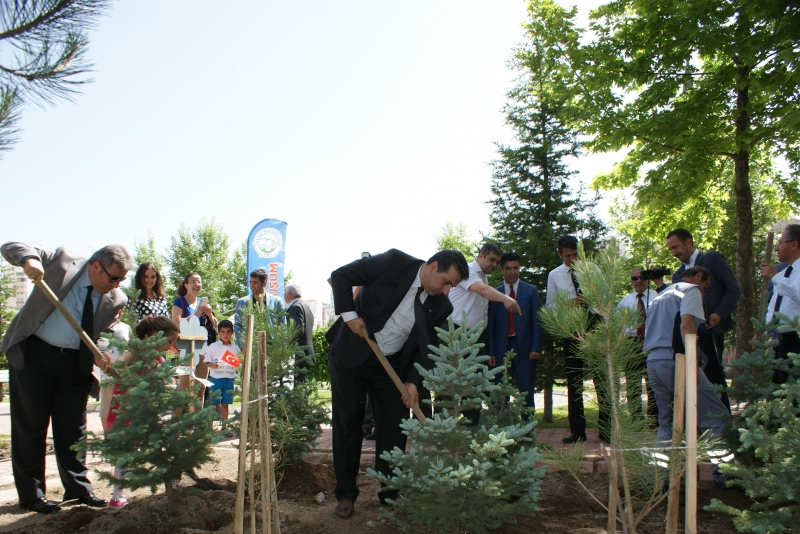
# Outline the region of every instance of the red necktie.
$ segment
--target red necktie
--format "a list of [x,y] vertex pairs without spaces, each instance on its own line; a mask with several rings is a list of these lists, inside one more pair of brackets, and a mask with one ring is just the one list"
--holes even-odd
[[638,302],[638,308],[640,316],[642,323],[637,329],[636,334],[639,339],[644,339],[645,328],[646,314],[645,309],[642,298],[643,298],[643,294],[638,292],[637,296]]
[[[512,312],[508,312],[508,337],[515,336],[514,315]],[[510,287],[509,296],[511,299],[515,299],[515,294],[514,289],[512,284]]]

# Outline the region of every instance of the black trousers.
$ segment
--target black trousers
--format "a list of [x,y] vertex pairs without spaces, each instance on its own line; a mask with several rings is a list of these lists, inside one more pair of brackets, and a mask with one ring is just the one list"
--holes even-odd
[[705,375],[712,384],[719,385],[723,387],[720,399],[730,415],[731,411],[729,398],[726,391],[724,391],[727,387],[722,361],[724,350],[724,334],[713,334],[698,332],[698,346],[707,357],[707,362],[706,366],[703,370]]
[[[658,411],[655,399],[655,394],[650,386],[647,372],[646,355],[641,353],[636,361],[632,361],[629,370],[626,370],[626,389],[629,413],[634,417],[642,418],[647,418],[655,422],[658,422]],[[643,410],[641,397],[642,395],[642,389],[641,380],[644,376],[647,398],[647,408],[646,417]],[[643,341],[638,338],[633,339],[641,348]]]
[[[402,402],[400,394],[376,357],[370,357],[356,369],[346,368],[333,354],[329,353],[332,399],[332,440],[334,467],[337,482],[335,492],[337,500],[348,499],[356,500],[359,493],[356,482],[359,469],[363,434],[362,425],[364,421],[366,396],[368,391],[373,395],[375,417],[381,424],[376,426],[376,451],[375,470],[386,475],[391,475],[389,463],[379,457],[382,453],[395,447],[405,450],[407,438],[399,426],[402,419],[409,417],[409,411]],[[378,493],[381,500],[397,497],[395,492]],[[390,355],[387,360],[394,366],[396,362]]]
[[78,459],[75,452],[69,448],[83,437],[82,431],[86,428],[86,408],[88,395],[93,381],[92,375],[84,376],[79,371],[79,354],[65,354],[47,347],[33,338],[28,338],[25,354],[25,368],[21,370],[10,367],[11,447],[13,473],[20,502],[30,501],[44,497],[46,491],[45,472],[46,437],[49,424],[52,419],[55,453],[60,477],[65,490],[64,495],[65,500],[81,497],[92,491],[84,461]]
[[[565,369],[568,391],[568,415],[571,434],[578,436],[585,436],[586,424],[583,401],[583,382],[586,375],[585,361],[577,356],[578,344],[571,338],[562,338],[562,343],[565,359]],[[601,437],[610,437],[611,419],[610,415],[611,411],[607,393],[608,389],[602,369],[591,373],[598,399],[598,428]]]
[[[775,348],[775,359],[788,359],[788,354],[793,353],[800,353],[800,339],[798,338],[784,335],[784,339],[779,338],[779,344]],[[776,369],[773,375],[773,383],[778,384],[782,384],[788,382],[788,374]]]

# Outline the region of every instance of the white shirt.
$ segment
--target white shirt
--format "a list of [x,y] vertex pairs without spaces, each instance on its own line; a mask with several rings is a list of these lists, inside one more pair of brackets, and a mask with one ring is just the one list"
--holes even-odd
[[482,327],[485,331],[488,325],[488,300],[478,293],[469,290],[470,287],[477,282],[481,282],[487,285],[488,280],[487,276],[481,269],[477,261],[476,259],[469,265],[469,277],[451,289],[448,296],[453,306],[453,310],[451,316],[456,324],[462,326],[462,313],[466,312],[467,328],[472,328],[482,321]]
[[697,257],[699,253],[699,249],[695,249],[689,260],[689,261],[690,262],[682,264],[684,265],[686,269],[692,268],[695,264]]
[[239,349],[233,342],[226,346],[221,339],[209,345],[203,361],[209,363],[219,363],[219,368],[209,368],[210,376],[214,378],[236,378],[236,368],[226,362],[221,360],[225,353],[229,351],[235,356],[239,357]]
[[[401,302],[394,311],[380,332],[374,334],[377,343],[384,355],[389,356],[394,354],[400,350],[406,341],[415,323],[414,299],[421,285],[419,271],[414,281]],[[357,313],[353,311],[341,313],[343,320],[347,322],[358,317]],[[424,303],[428,294],[423,290],[420,294],[420,302]]]
[[[773,319],[776,300],[779,294],[783,296],[779,312],[791,317],[800,315],[800,258],[791,264],[792,271],[788,278],[785,275],[789,267],[787,269],[777,273],[771,278],[774,288],[773,295],[769,303],[766,318],[767,323]],[[787,330],[785,328],[778,330]]]
[[515,298],[518,294],[518,292],[519,284],[520,280],[516,280],[518,281],[513,284],[509,285],[508,283],[504,281],[503,284],[503,288],[504,292],[508,297],[510,294],[510,289],[512,286],[514,290]]
[[[621,299],[617,305],[618,309],[626,307],[638,312],[638,301],[637,292],[634,291]],[[658,293],[654,290],[648,288],[643,293],[642,300],[645,307],[645,317],[647,316],[647,312],[652,301],[657,297]],[[636,329],[634,327],[627,332],[630,336],[636,336]]]
[[555,305],[555,300],[558,293],[562,291],[566,291],[570,299],[577,298],[570,268],[563,264],[554,269],[548,274],[546,302],[545,307],[550,308]]

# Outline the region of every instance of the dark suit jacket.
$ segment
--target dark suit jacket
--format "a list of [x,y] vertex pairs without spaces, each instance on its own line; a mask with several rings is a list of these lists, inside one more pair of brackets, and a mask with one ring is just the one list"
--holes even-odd
[[[86,268],[87,260],[73,254],[66,249],[60,247],[53,252],[15,242],[8,242],[0,247],[3,257],[12,265],[19,266],[24,258],[32,256],[40,260],[44,269],[44,280],[60,300],[64,299]],[[24,357],[19,343],[34,333],[51,313],[59,313],[37,285],[33,290],[23,307],[17,314],[4,335],[0,349],[5,352],[11,365],[20,370],[24,368]],[[94,331],[86,333],[94,340],[115,321],[117,313],[127,303],[127,296],[119,289],[115,289],[102,296],[94,316]]]
[[305,353],[308,357],[314,355],[313,342],[313,337],[314,317],[308,305],[299,298],[292,302],[287,311],[288,319],[296,324],[300,330],[295,340],[300,346],[306,346]]
[[[335,310],[338,315],[353,310],[364,320],[369,335],[373,340],[375,333],[381,331],[410,288],[424,262],[394,248],[384,253],[358,260],[333,271],[331,279]],[[340,316],[326,334],[330,347],[330,353],[346,367],[352,369],[357,368],[368,358],[375,357],[366,341],[353,333]],[[416,324],[401,350],[390,358],[402,381],[421,386],[421,378],[413,364],[418,363],[430,370],[433,366],[427,355],[420,354]],[[423,305],[424,314],[430,343],[435,344],[437,337],[434,327],[443,325],[453,308],[446,294],[428,295]],[[352,286],[362,286],[356,299],[352,298]]]
[[[704,323],[698,329],[699,333],[721,334],[734,328],[731,314],[741,294],[740,286],[726,259],[719,253],[712,251],[704,252],[700,251],[694,265],[706,267],[710,272],[712,277],[712,282],[703,298],[706,317],[714,313],[720,316],[721,322],[709,332]],[[685,270],[684,264],[673,274],[672,279],[673,283],[682,281]]]
[[[520,280],[515,298],[522,311],[522,315],[514,314],[513,318],[519,353],[516,357],[529,359],[529,352],[541,352],[542,342],[542,328],[538,316],[541,305],[537,287]],[[496,357],[498,366],[502,364],[508,337],[508,312],[502,303],[489,301],[487,342],[489,355]],[[505,294],[505,284],[500,284],[496,289]]]

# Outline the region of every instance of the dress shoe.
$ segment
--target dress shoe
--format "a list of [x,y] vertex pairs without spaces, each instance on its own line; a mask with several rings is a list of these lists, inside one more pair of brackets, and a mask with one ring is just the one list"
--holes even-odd
[[28,511],[32,511],[43,514],[47,514],[56,512],[60,510],[60,506],[59,505],[44,498],[40,498],[32,501],[19,502],[19,507],[24,510]]
[[364,437],[365,440],[371,441],[375,441],[376,439],[376,434],[377,433],[373,432]]
[[350,518],[353,514],[354,510],[354,501],[351,499],[343,499],[338,501],[335,511],[336,514],[339,518],[346,519]]
[[65,497],[62,502],[65,502],[75,500],[81,504],[91,507],[97,508],[101,508],[105,507],[109,504],[106,500],[98,498],[93,493],[89,493],[83,496],[75,498],[69,498]]
[[567,437],[562,439],[562,443],[569,444],[573,444],[582,441],[586,442],[586,435],[584,434],[572,434]]

